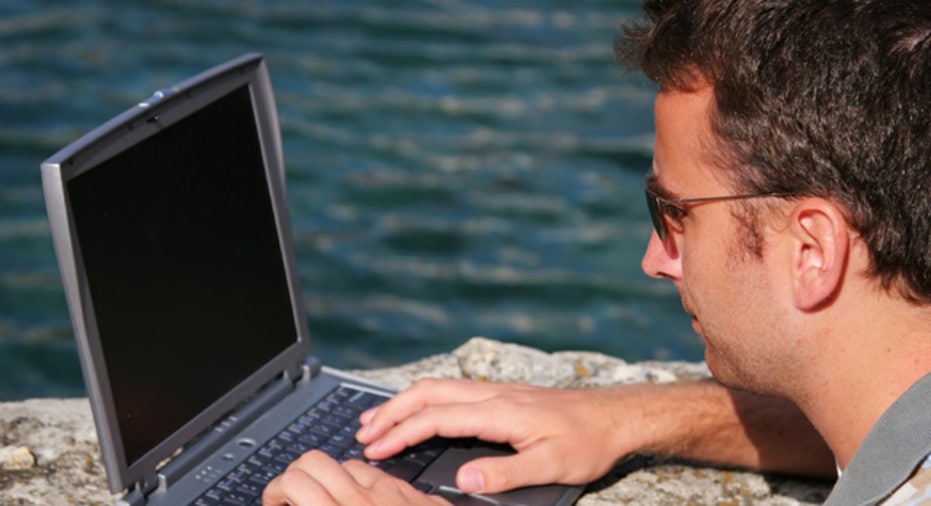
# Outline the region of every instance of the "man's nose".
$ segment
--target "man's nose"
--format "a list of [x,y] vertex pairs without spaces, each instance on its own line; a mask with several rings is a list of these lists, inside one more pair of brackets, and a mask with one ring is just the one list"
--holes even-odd
[[648,275],[654,278],[680,280],[682,275],[681,256],[677,248],[673,241],[666,241],[670,244],[665,244],[659,238],[655,230],[652,234],[641,262],[641,268]]

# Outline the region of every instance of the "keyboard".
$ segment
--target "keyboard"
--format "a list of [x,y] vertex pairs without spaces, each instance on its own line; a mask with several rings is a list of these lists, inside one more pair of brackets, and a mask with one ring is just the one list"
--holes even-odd
[[[363,446],[355,440],[355,434],[360,427],[359,416],[364,411],[385,401],[388,397],[347,386],[340,386],[317,403],[259,448],[232,471],[219,480],[194,502],[192,506],[249,506],[262,504],[261,495],[266,485],[288,467],[290,463],[309,450],[318,449],[341,462],[351,459],[363,460],[405,481],[411,481],[424,469],[448,446],[449,442],[438,438],[427,441],[387,460],[373,461],[366,459],[363,454]],[[425,492],[434,492],[433,487],[414,482],[414,486]]]

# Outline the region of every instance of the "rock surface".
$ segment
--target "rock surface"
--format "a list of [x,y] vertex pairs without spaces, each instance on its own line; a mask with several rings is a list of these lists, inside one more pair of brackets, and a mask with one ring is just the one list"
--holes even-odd
[[[108,492],[88,399],[35,399],[21,402],[0,403],[0,504],[21,506],[46,505],[111,505],[117,498]],[[708,376],[708,371],[703,364],[676,362],[648,362],[629,364],[616,358],[590,352],[562,352],[549,354],[530,348],[475,337],[451,353],[432,357],[400,367],[352,372],[390,387],[401,389],[424,377],[464,378],[531,383],[546,386],[583,388],[634,382],[664,382]],[[779,506],[821,504],[830,490],[830,483],[759,474],[747,471],[709,467],[701,464],[664,460],[651,456],[637,456],[625,461],[605,478],[591,485],[579,501],[578,506],[598,506],[620,504],[655,505],[766,505]]]

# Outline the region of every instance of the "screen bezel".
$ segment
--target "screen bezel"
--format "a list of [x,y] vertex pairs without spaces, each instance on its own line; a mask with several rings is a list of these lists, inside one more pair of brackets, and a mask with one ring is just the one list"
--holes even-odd
[[[295,373],[311,346],[300,288],[285,192],[283,155],[272,87],[264,59],[260,54],[249,54],[215,67],[156,95],[123,113],[60,151],[41,165],[50,223],[89,397],[97,426],[101,449],[111,491],[116,492],[133,487],[149,489],[155,486],[157,467],[166,459],[267,383],[285,371]],[[231,390],[133,462],[127,461],[119,430],[118,417],[104,358],[88,284],[83,273],[83,262],[67,194],[68,181],[199,110],[212,101],[246,85],[250,91],[274,215],[297,334],[296,341]]]

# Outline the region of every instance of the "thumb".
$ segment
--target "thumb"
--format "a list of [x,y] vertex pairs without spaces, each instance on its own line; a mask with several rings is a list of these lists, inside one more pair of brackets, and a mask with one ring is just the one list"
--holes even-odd
[[497,493],[521,487],[551,483],[558,480],[558,476],[552,475],[553,469],[552,463],[540,458],[535,458],[527,453],[518,453],[510,456],[480,458],[464,464],[457,473],[457,486],[463,493]]

